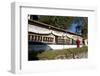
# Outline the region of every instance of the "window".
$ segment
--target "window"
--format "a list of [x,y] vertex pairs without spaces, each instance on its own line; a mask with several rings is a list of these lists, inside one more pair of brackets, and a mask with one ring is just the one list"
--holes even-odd
[[40,36],[40,41],[42,41],[42,36]]
[[40,36],[37,36],[37,41],[40,41]]
[[56,43],[59,44],[64,44],[65,43],[64,39],[65,38],[60,36],[56,38]]
[[70,45],[70,39],[68,39],[70,38],[66,39],[66,44],[69,45]]
[[76,45],[76,40],[72,39],[72,45]]
[[30,35],[28,35],[28,39],[30,42]]
[[28,35],[28,40],[31,41],[32,41],[32,35]]
[[43,41],[46,41],[46,37],[43,37]]
[[37,41],[37,36],[35,36],[35,41]]
[[31,41],[34,41],[34,35],[31,35]]
[[30,35],[30,41],[32,41],[32,35]]
[[46,41],[48,41],[47,38],[46,36]]
[[50,38],[50,42],[53,42],[53,38]]

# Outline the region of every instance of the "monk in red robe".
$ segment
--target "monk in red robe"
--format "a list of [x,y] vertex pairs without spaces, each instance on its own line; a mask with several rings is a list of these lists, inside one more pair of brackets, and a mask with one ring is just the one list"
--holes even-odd
[[79,37],[76,41],[77,47],[78,49],[80,46],[80,42]]

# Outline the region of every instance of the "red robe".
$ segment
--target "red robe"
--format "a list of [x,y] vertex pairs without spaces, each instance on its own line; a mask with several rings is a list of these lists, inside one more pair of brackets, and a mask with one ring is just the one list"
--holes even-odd
[[80,40],[78,39],[76,40],[77,48],[81,47],[80,46]]

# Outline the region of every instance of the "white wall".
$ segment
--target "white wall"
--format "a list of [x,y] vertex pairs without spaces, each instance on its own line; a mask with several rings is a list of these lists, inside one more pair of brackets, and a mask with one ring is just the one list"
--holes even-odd
[[[79,7],[84,6],[97,6],[98,8],[98,13],[97,11],[98,15],[97,17],[98,23],[98,25],[100,25],[100,0],[1,0],[0,3],[0,76],[15,76],[7,71],[10,69],[10,61],[11,53],[10,55],[11,49],[11,39],[10,41],[11,37],[10,38],[11,34],[11,25],[10,20],[11,22],[10,18],[11,20],[11,14],[10,9],[11,11],[10,4],[10,3],[14,1],[22,2],[26,2],[35,3],[33,4],[39,6],[41,5],[45,5],[49,7],[50,6],[65,7],[67,7],[67,5],[71,5],[74,6],[72,5],[81,6]],[[94,70],[96,68],[92,67],[91,69],[93,70],[86,70],[84,67],[84,69],[78,68],[80,69],[71,69],[60,72],[41,73],[37,74],[38,73],[32,74],[25,74],[21,76],[100,76],[100,50],[99,51],[100,44],[99,44],[100,42],[100,26],[99,26],[93,25],[96,26],[99,30],[96,30],[97,34],[98,34],[97,36],[97,40],[94,40],[97,42],[97,46],[96,47],[92,46],[95,48],[97,48],[97,54],[96,52],[97,58],[97,66],[98,70]],[[20,75],[15,75],[18,76]],[[96,51],[95,49],[94,51]]]
[[[76,45],[52,45],[54,44],[50,45],[51,44],[47,45],[31,45],[27,48],[30,49],[27,51],[33,51],[31,50],[35,51],[46,50],[54,50],[63,49],[76,48],[78,46]],[[82,45],[79,46],[82,47]]]
[[[49,46],[53,49],[65,49],[72,48],[76,48],[78,46],[76,45],[47,45]],[[79,46],[82,47],[82,46],[83,45]]]

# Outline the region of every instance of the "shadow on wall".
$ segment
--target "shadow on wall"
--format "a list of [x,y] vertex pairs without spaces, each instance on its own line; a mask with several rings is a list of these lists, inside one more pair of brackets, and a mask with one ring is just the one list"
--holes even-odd
[[39,54],[47,50],[54,50],[52,48],[45,43],[39,42],[28,42],[28,60],[30,61],[35,60],[39,60],[37,56]]

